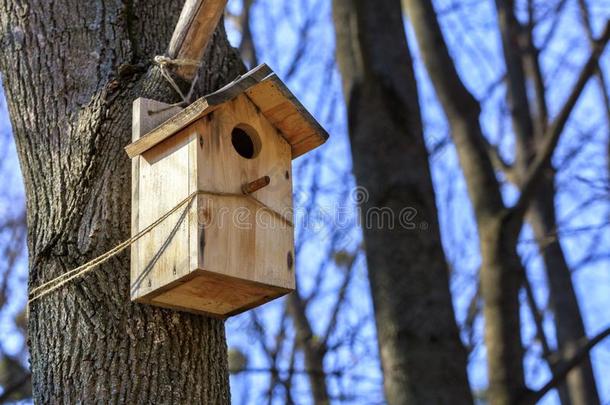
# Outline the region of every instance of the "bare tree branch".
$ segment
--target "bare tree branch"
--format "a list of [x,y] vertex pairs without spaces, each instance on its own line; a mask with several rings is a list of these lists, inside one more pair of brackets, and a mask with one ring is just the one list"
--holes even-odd
[[503,210],[504,206],[499,191],[499,186],[488,151],[488,143],[485,139],[479,121],[479,117],[481,109],[480,104],[468,90],[460,78],[454,63],[450,55],[433,6],[430,2],[416,1],[406,1],[406,8],[412,22],[426,68],[436,92],[451,125],[454,139],[460,158],[461,164],[471,192],[471,199],[476,211],[486,212],[488,216],[493,215]]
[[340,309],[346,298],[347,291],[352,277],[354,265],[358,256],[357,251],[350,259],[349,263],[345,267],[344,277],[338,291],[336,301],[331,312],[331,317],[326,329],[321,339],[321,344],[323,347],[327,347],[330,337],[335,329]]
[[533,134],[534,130],[526,87],[526,80],[521,57],[521,46],[519,39],[522,28],[514,13],[514,2],[510,0],[496,0],[496,6],[498,14],[498,20],[502,41],[502,45],[507,74],[507,98],[514,131],[516,144],[515,159],[517,168],[527,167],[527,162],[529,158],[527,144],[533,142]]
[[[607,88],[607,79],[598,61],[596,68],[596,74],[599,84],[600,91],[606,111],[605,111],[607,123],[610,127],[610,97]],[[586,33],[591,46],[595,46],[595,40],[592,27],[590,15],[586,0],[578,0],[581,16]],[[608,144],[608,167],[610,171],[610,141]]]
[[609,336],[610,336],[610,328],[607,328],[594,337],[583,343],[581,347],[566,361],[559,363],[551,380],[546,383],[540,390],[526,393],[520,403],[524,405],[528,405],[537,403],[540,400],[552,389],[556,387],[560,382],[564,380],[568,373],[582,361],[595,346]]
[[245,63],[251,68],[258,64],[257,60],[258,60],[251,28],[251,11],[255,0],[243,0],[242,12],[239,18],[239,22],[242,35],[238,49],[241,56]]
[[[546,89],[539,58],[540,51],[536,46],[534,40],[534,32],[536,25],[534,13],[534,0],[528,0],[528,22],[525,26],[522,33],[523,45],[525,53],[523,57],[526,69],[533,80],[534,86],[537,119],[535,124],[536,126],[536,134],[541,135],[545,132],[548,124],[548,109],[546,97]],[[561,1],[557,13],[562,9],[561,3],[566,3]],[[558,15],[555,20],[559,20]]]
[[530,200],[533,196],[539,181],[548,167],[554,151],[559,141],[560,136],[571,113],[586,85],[589,79],[594,73],[600,57],[610,37],[610,20],[606,25],[604,32],[596,43],[590,56],[581,71],[575,84],[566,101],[557,116],[549,127],[545,135],[536,155],[527,172],[522,183],[520,196],[515,206],[511,209],[514,221],[521,221],[529,205]]
[[516,183],[516,177],[514,171],[515,170],[513,165],[505,160],[501,155],[498,146],[490,143],[487,138],[483,138],[487,148],[488,153],[494,168],[498,171],[504,173],[508,181],[512,183]]
[[306,313],[306,305],[297,290],[288,296],[287,301],[288,309],[294,324],[297,343],[304,353],[306,367],[310,372],[309,377],[314,403],[320,405],[327,404],[329,400],[329,393],[324,374],[324,369],[323,364],[326,351],[326,347],[322,346],[320,340],[315,336],[309,319]]

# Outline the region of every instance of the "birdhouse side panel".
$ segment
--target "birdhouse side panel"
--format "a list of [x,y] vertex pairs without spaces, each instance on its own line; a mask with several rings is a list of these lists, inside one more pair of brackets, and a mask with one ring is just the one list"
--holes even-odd
[[[137,232],[143,230],[172,209],[197,189],[196,172],[196,143],[197,135],[192,127],[187,127],[139,156],[138,191],[138,207]],[[146,301],[150,294],[156,294],[197,267],[197,246],[191,246],[191,236],[197,234],[197,221],[196,202],[191,203],[182,207],[160,223],[135,243],[136,258],[134,264],[132,259],[131,294],[133,299]]]
[[[139,98],[133,101],[132,110],[132,141],[135,142],[147,133],[181,111],[182,108],[154,100],[143,98]],[[140,203],[139,199],[140,179],[140,165],[142,157],[139,154],[132,157],[131,196],[131,232],[133,236],[139,232],[139,209]],[[138,243],[133,243],[130,248],[131,273],[132,277],[136,276],[140,274],[140,269]]]

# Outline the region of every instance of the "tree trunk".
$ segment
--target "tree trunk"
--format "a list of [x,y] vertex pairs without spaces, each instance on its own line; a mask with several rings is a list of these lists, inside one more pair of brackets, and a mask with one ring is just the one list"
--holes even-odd
[[483,309],[485,323],[484,332],[484,339],[487,352],[487,368],[489,384],[487,398],[490,404],[512,405],[517,403],[525,391],[525,383],[523,367],[523,353],[520,333],[519,292],[524,271],[516,250],[516,236],[511,232],[507,232],[505,223],[501,219],[489,221],[481,221],[478,226],[482,262],[480,271],[481,291],[484,304]]
[[[466,354],[459,337],[449,290],[448,269],[441,243],[434,194],[423,136],[416,83],[403,25],[399,0],[368,1],[352,0],[334,0],[334,13],[337,47],[337,59],[343,80],[354,169],[358,185],[364,188],[362,205],[368,270],[375,313],[380,354],[383,369],[386,399],[391,404],[472,403],[466,372]],[[387,216],[385,224],[372,222],[371,213],[382,213],[389,208],[395,221],[392,227]]]
[[[496,0],[500,28],[507,71],[508,90],[507,95],[516,141],[516,157],[514,165],[518,186],[524,183],[531,159],[536,153],[534,115],[530,109],[526,83],[526,73],[536,85],[534,94],[537,106],[538,137],[542,136],[548,125],[548,117],[544,82],[533,37],[533,26],[527,32],[515,16],[515,3],[511,0]],[[566,261],[557,234],[554,201],[555,197],[554,176],[553,170],[549,169],[539,184],[528,211],[528,219],[533,229],[545,265],[549,288],[549,297],[555,320],[558,349],[570,358],[579,341],[587,337],[571,278],[571,273]],[[587,355],[580,366],[576,367],[558,387],[559,396],[563,405],[591,405],[600,404],[589,356]],[[556,365],[551,364],[551,369],[556,369]],[[528,44],[525,50],[522,42]]]
[[289,314],[293,320],[296,336],[296,343],[303,352],[305,368],[306,369],[310,385],[313,402],[316,405],[327,405],[331,402],[326,381],[326,377],[324,367],[324,357],[326,348],[322,346],[320,341],[314,337],[314,333],[306,313],[306,305],[298,294],[298,290],[287,296],[287,303]]
[[[550,173],[541,182],[537,193],[528,212],[528,220],[531,225],[545,264],[546,272],[549,285],[549,296],[550,306],[554,316],[556,333],[559,351],[564,355],[559,361],[566,360],[572,356],[583,339],[587,336],[572,281],[570,268],[567,263],[559,240],[556,234],[557,230],[554,201],[555,193],[554,176]],[[568,374],[565,381],[568,391],[570,402],[574,405],[594,405],[600,403],[598,395],[590,357],[585,354],[581,363]]]
[[431,2],[426,0],[406,0],[406,7],[417,38],[423,61],[451,127],[451,133],[465,178],[477,225],[482,263],[480,273],[485,322],[485,346],[487,350],[487,369],[489,384],[487,398],[490,403],[496,405],[515,404],[526,391],[523,366],[523,352],[520,333],[519,290],[524,272],[516,248],[521,222],[514,219],[502,201],[499,184],[488,152],[487,143],[479,124],[480,105],[464,85],[460,79],[445,43],[435,11]]
[[[35,287],[101,254],[130,236],[130,162],[122,148],[130,142],[131,102],[139,96],[170,102],[177,101],[176,96],[150,61],[165,51],[183,2],[151,2],[100,0],[88,2],[73,0],[44,1],[0,0],[0,65],[27,195],[28,244],[30,259],[30,287]],[[39,403],[229,403],[229,398],[225,335],[223,321],[129,303],[129,254],[124,252],[88,274],[33,303],[30,308],[29,329],[34,400]],[[236,76],[243,69],[220,27],[207,54],[197,92],[215,89]]]

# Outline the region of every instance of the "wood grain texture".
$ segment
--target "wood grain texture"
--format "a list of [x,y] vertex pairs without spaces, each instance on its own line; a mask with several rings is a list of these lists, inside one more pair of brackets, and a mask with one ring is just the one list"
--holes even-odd
[[[139,160],[139,177],[133,181],[139,183],[139,199],[132,205],[138,205],[138,220],[131,234],[141,231],[174,207],[181,201],[196,190],[196,178],[195,163],[193,159],[197,136],[192,128],[187,127],[175,136],[167,139],[160,144],[135,158]],[[165,285],[179,277],[188,274],[192,269],[190,259],[190,221],[196,221],[195,206],[191,204],[174,213],[133,245],[137,254],[131,268],[131,298],[135,299]]]
[[287,290],[294,290],[294,268],[288,265],[287,257],[291,252],[294,258],[293,226],[267,208],[246,197],[203,194],[198,198],[198,206],[200,229],[199,240],[202,240],[199,253],[199,267],[208,271]]
[[[179,19],[169,44],[168,52],[168,56],[173,59],[185,59],[199,61],[203,56],[209,41],[217,26],[223,13],[227,0],[187,0],[183,8]],[[182,78],[191,81],[195,76],[198,68],[194,66],[180,66],[175,69],[175,73]]]
[[[141,136],[183,109],[172,105],[154,100],[139,97],[134,101],[132,107],[132,141],[137,141]],[[140,181],[132,181],[131,208],[131,231],[132,237],[140,228],[139,218],[140,202]],[[139,262],[139,247],[140,243],[135,243],[130,247],[131,261],[131,275],[140,274]],[[132,168],[132,179],[140,179],[140,161],[144,158],[141,156],[136,156],[131,160]]]
[[[134,196],[134,211],[138,213],[131,233],[138,233],[196,190],[200,194],[192,205],[176,212],[133,245],[131,274],[131,296],[134,301],[197,313],[223,317],[241,312],[292,291],[295,285],[293,262],[294,248],[292,214],[291,147],[244,93],[216,108],[213,115],[204,116],[134,158],[139,163],[133,185],[138,191]],[[241,156],[232,143],[232,133],[235,127],[250,135],[257,147],[252,159]],[[243,185],[266,176],[270,184],[247,195],[242,192]],[[155,124],[147,122],[137,128]]]
[[271,123],[278,128],[291,146],[293,159],[323,144],[328,138],[328,134],[290,91],[277,75],[272,74],[260,83],[246,90],[247,95]]
[[177,114],[166,120],[163,124],[156,127],[146,134],[125,147],[128,156],[132,158],[146,151],[204,115],[214,110],[216,106],[210,106],[205,98],[200,98]]
[[[224,318],[247,310],[293,291],[295,287],[294,266],[292,259],[294,255],[293,226],[268,208],[246,197],[208,194],[202,194],[197,198],[198,232],[190,235],[185,232],[171,238],[171,242],[164,246],[160,257],[150,266],[146,266],[146,260],[158,252],[160,248],[153,244],[140,248],[147,253],[147,259],[140,260],[139,268],[146,268],[145,277],[135,276],[138,283],[142,279],[151,280],[153,284],[146,284],[136,289],[138,295],[132,297],[138,302]],[[185,243],[198,247],[195,266]],[[168,232],[161,229],[154,237],[157,241],[165,238]]]
[[291,292],[292,290],[267,285],[197,269],[188,276],[182,278],[167,288],[158,291],[148,300],[150,304],[166,308],[225,319],[265,303],[273,299]]
[[181,107],[155,100],[140,97],[133,101],[132,110],[132,141],[135,141],[167,120],[184,109]]
[[[250,195],[292,223],[292,189],[291,152],[290,146],[281,135],[257,109],[244,94],[225,104],[211,116],[199,120],[195,125],[199,133],[203,135],[203,143],[198,149],[198,189],[221,193],[241,194],[243,185],[264,176],[270,176],[269,185]],[[260,151],[254,159],[243,158],[235,150],[231,141],[231,131],[238,126],[246,129],[259,139]]]
[[221,105],[228,102],[244,92],[252,102],[263,114],[272,125],[276,127],[291,146],[293,159],[323,144],[328,138],[328,134],[268,66],[263,64],[253,69],[245,75],[241,76],[223,88],[196,101],[179,113],[135,142],[125,148],[128,155],[132,157],[145,151],[196,120],[214,111]]

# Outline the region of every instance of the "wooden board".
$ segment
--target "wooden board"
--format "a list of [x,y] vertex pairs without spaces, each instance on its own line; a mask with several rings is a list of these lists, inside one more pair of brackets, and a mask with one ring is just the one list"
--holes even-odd
[[[271,183],[251,195],[292,223],[293,220],[291,150],[290,146],[280,134],[256,108],[248,98],[242,94],[215,111],[212,118],[202,118],[193,125],[202,137],[199,142],[198,153],[198,189],[222,193],[242,194],[242,185],[268,175]],[[231,141],[232,129],[244,124],[258,139],[260,151],[254,159],[245,159],[237,153]]]
[[292,148],[292,157],[295,158],[323,144],[328,138],[328,134],[275,74],[272,74],[260,83],[246,90],[246,94],[261,111],[273,126],[279,129]]
[[164,307],[223,318],[240,313],[293,291],[221,275],[201,270],[197,270],[189,277],[170,288],[149,299],[150,303]]
[[138,140],[146,134],[183,110],[183,108],[158,101],[144,98],[139,98],[134,101],[132,107],[132,143]]
[[292,224],[255,200],[240,196],[203,194],[198,197],[199,248],[198,267],[206,271],[285,289],[293,290],[295,285],[294,268],[294,232]]
[[328,134],[318,123],[267,65],[262,64],[221,89],[196,101],[179,113],[132,144],[128,145],[125,149],[130,158],[140,154],[202,117],[213,112],[221,105],[233,99],[242,93],[246,93],[251,100],[277,129],[291,146],[293,159],[322,144],[328,139]]
[[[132,141],[136,141],[143,135],[182,110],[182,108],[173,106],[155,100],[139,98],[133,101],[132,110]],[[132,161],[132,184],[131,207],[131,234],[134,235],[140,231],[140,165],[142,156],[136,156]],[[140,273],[139,247],[140,243],[136,242],[130,247],[131,267],[131,272],[132,278],[137,277]]]
[[[174,136],[157,145],[139,157],[139,194],[138,221],[134,224],[137,230],[142,230],[171,210],[180,202],[196,190],[196,134],[187,127]],[[190,272],[196,265],[195,260],[197,256],[191,254],[190,248],[192,223],[196,221],[196,208],[194,202],[190,207],[186,206],[174,213],[135,243],[137,252],[133,259],[138,265],[132,268],[131,291],[133,299],[155,290]]]
[[[173,59],[185,59],[199,61],[203,56],[209,41],[213,34],[226,6],[227,0],[186,0],[170,42],[168,50],[169,57]],[[178,75],[187,80],[192,80],[196,74],[197,68],[193,66],[182,66],[175,69]]]

